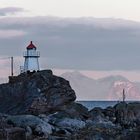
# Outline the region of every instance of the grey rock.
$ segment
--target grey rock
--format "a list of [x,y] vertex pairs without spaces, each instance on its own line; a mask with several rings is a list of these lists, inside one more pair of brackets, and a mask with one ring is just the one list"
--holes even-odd
[[47,135],[52,133],[52,131],[53,127],[48,123],[35,116],[31,115],[19,115],[15,116],[9,116],[7,119],[7,121],[8,123],[13,125],[14,126],[25,128],[30,127],[34,133],[37,133],[37,135],[42,135],[40,134],[45,135]]
[[86,123],[84,121],[75,119],[66,118],[62,120],[60,120],[60,121],[55,123],[58,127],[62,127],[72,129],[73,130],[74,129],[75,130],[84,128],[86,125]]
[[107,107],[107,108],[103,110],[104,116],[106,116],[106,118],[107,118],[114,123],[116,122],[116,115],[115,117],[116,113],[114,112],[116,112],[114,107]]
[[62,131],[62,129],[69,130],[70,130],[71,133],[72,131],[80,129],[86,126],[86,123],[80,119],[74,118],[70,118],[69,115],[63,112],[58,112],[53,114],[52,114],[48,116],[47,117],[48,122],[52,125],[60,129],[60,127]]
[[89,114],[88,109],[84,106],[78,103],[75,103],[73,102],[69,104],[69,106],[68,104],[64,110],[65,114],[66,113],[72,118],[82,119],[83,121],[89,118]]
[[10,128],[0,129],[0,140],[18,140],[18,139],[22,140],[26,140],[26,137],[25,130],[21,128],[17,127],[12,127]]
[[94,121],[97,122],[101,122],[106,120],[106,119],[103,113],[103,109],[99,107],[97,107],[93,108],[93,109],[89,111],[90,117],[89,119]]

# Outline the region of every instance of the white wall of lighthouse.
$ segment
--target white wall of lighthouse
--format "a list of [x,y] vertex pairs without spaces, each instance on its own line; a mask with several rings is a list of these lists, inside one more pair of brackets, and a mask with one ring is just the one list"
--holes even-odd
[[38,58],[40,57],[40,52],[36,50],[36,46],[32,43],[32,40],[29,45],[29,46],[26,47],[27,51],[25,51],[23,55],[25,59],[24,63],[23,72],[32,71],[36,71],[40,70],[39,66],[39,62]]

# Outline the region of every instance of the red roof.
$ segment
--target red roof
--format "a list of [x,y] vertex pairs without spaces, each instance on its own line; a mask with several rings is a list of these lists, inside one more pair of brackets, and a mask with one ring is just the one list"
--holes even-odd
[[27,49],[31,49],[35,48],[36,50],[36,46],[32,43],[32,40],[29,45],[28,44]]

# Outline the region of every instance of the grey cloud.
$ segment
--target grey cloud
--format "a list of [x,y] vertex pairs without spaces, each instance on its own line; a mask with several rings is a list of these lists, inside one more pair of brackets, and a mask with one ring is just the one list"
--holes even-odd
[[47,66],[53,68],[79,69],[96,70],[136,70],[140,69],[140,65],[137,64],[140,60],[140,27],[140,23],[136,22],[129,21],[117,19],[113,19],[79,18],[68,18],[46,17],[33,17],[31,18],[6,18],[0,19],[0,29],[17,30],[23,31],[27,33],[26,35],[4,39],[0,39],[1,44],[0,47],[0,55],[10,55],[21,56],[23,51],[28,44],[30,40],[33,40],[35,44],[41,52],[41,56],[47,60],[41,59],[43,67]]
[[5,8],[0,8],[0,16],[5,16],[9,14],[14,14],[18,12],[23,12],[25,10],[23,8],[13,7],[7,7]]
[[5,39],[15,37],[22,36],[26,34],[26,32],[18,30],[8,30],[4,29],[6,30],[0,30],[0,38],[2,39],[7,38]]

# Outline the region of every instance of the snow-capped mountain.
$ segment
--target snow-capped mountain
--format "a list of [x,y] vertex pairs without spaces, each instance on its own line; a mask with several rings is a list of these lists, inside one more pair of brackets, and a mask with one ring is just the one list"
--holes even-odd
[[103,78],[97,80],[90,78],[87,77],[79,72],[68,72],[61,75],[61,76],[70,81],[70,83],[72,87],[76,92],[77,98],[79,100],[122,100],[122,95],[123,89],[125,89],[126,99],[127,100],[140,100],[140,85],[139,83],[135,83],[130,81],[124,77],[119,75],[117,76],[111,76]]

